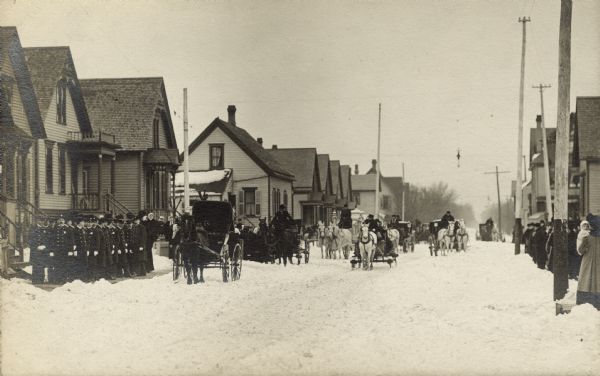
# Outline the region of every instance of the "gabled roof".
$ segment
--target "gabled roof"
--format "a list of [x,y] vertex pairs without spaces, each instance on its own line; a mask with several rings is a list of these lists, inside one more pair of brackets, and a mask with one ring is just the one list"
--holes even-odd
[[[19,90],[32,137],[37,138],[46,138],[46,134],[32,83],[31,78],[26,62],[24,53],[20,41],[16,27],[0,27],[0,48],[4,49],[7,48],[7,53],[12,66],[15,78],[16,84]],[[2,115],[2,126],[13,126],[14,122],[8,120],[8,114]],[[0,51],[0,57],[4,56],[4,51]],[[7,102],[2,105],[7,107]]]
[[577,97],[576,102],[576,114],[578,131],[579,153],[579,158],[583,160],[590,159],[600,159],[600,97]]
[[340,167],[342,184],[343,192],[343,197],[347,198],[350,200],[352,197],[351,171],[351,167],[348,165],[341,165]]
[[329,179],[331,176],[330,163],[328,154],[317,154],[319,168],[321,189],[324,191],[328,188],[331,190],[330,184],[327,183],[331,181]]
[[122,146],[122,150],[131,150],[135,151],[148,149],[152,143],[149,136],[145,138],[140,135],[151,135],[156,110],[161,104],[164,108],[163,121],[167,137],[168,148],[177,150],[177,146],[170,114],[163,77],[151,77],[147,78],[123,78],[85,79],[79,80],[92,127],[96,131],[102,131],[116,136],[118,143]]
[[343,197],[342,187],[340,185],[340,161],[338,160],[331,160],[330,163],[332,183],[332,190],[333,194],[336,194],[339,198]]
[[317,155],[316,148],[280,148],[276,149],[268,149],[267,152],[287,170],[294,175],[295,179],[293,184],[294,188],[307,188],[312,190],[313,184],[313,179],[315,175],[317,167]]
[[55,94],[58,81],[68,72],[69,78],[67,86],[71,95],[79,125],[82,132],[91,132],[91,126],[79,84],[72,57],[69,47],[29,47],[24,49],[27,63],[38,102],[42,117],[45,120],[52,99]]
[[[288,180],[294,180],[294,175],[286,169],[246,131],[236,125],[232,125],[216,117],[210,125],[189,145],[189,153],[192,153],[214,130],[218,128],[222,131],[244,151],[252,159],[269,174]],[[183,156],[179,157],[183,160]]]

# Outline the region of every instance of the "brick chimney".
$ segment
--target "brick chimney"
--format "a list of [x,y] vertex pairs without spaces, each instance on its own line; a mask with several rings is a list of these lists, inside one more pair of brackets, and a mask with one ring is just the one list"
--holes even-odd
[[259,137],[258,139],[257,137],[257,141],[262,147],[263,143],[263,138]]
[[359,171],[358,164],[355,164],[355,168],[354,173],[355,175],[359,175]]
[[272,144],[272,149],[275,150],[279,149],[278,148],[278,147],[275,143],[273,146]]
[[235,117],[236,109],[235,105],[229,105],[227,109],[228,113],[228,123],[234,126],[236,126],[236,121]]

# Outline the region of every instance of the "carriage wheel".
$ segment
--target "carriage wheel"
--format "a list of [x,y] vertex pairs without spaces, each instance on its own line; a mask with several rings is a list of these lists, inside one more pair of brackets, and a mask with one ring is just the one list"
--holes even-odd
[[232,255],[231,266],[231,280],[236,281],[240,279],[242,267],[243,253],[242,247],[238,244],[236,244],[233,251]]
[[221,254],[222,252],[221,259],[221,265],[222,272],[223,282],[228,282],[230,278],[231,272],[231,268],[229,250],[227,245],[224,245]]

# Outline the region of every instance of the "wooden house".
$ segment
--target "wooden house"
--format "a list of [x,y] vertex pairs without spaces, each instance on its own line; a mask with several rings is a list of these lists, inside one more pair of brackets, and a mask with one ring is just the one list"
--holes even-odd
[[292,183],[292,192],[290,202],[288,209],[294,219],[301,219],[304,225],[309,226],[318,223],[324,204],[316,148],[279,148],[268,150],[271,155],[287,170],[294,175],[295,179]]
[[580,188],[580,208],[579,213],[582,218],[589,213],[596,215],[600,215],[600,97],[577,97],[576,102],[576,113],[575,118],[577,138],[577,158],[580,174],[577,183]]
[[278,209],[279,205],[287,202],[289,207],[294,175],[280,164],[262,145],[262,139],[255,139],[244,129],[239,127],[236,121],[236,106],[228,106],[228,121],[215,118],[189,146],[189,168],[191,172],[200,172],[225,169],[232,170],[230,175],[231,183],[223,185],[229,190],[222,195],[236,208],[236,214],[238,218],[249,221],[253,224],[257,224],[260,217],[265,217],[269,222]]
[[46,139],[46,133],[22,46],[16,27],[0,27],[0,155],[0,239],[4,242],[3,246],[9,247],[13,250],[23,245],[25,234],[23,230],[34,218],[36,208],[33,202],[39,180],[39,173],[36,162],[36,145]]
[[89,116],[93,133],[90,138],[85,133],[79,137],[77,142],[91,152],[83,158],[83,169],[87,176],[83,181],[82,195],[97,197],[97,206],[102,210],[114,212],[136,212],[143,210],[165,216],[173,211],[173,189],[174,175],[179,165],[178,151],[163,78],[159,77],[144,78],[92,79],[79,80]]

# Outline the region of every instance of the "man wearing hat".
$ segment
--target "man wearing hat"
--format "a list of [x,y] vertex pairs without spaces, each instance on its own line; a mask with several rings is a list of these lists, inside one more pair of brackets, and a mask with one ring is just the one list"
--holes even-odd
[[340,220],[338,226],[343,229],[351,229],[352,227],[352,223],[351,212],[349,208],[347,202],[346,204],[345,202],[344,207],[341,211],[340,216]]
[[535,261],[539,269],[545,269],[548,258],[546,251],[547,236],[545,222],[542,220],[538,225],[533,237],[532,241],[535,253]]
[[61,284],[67,282],[67,278],[69,263],[69,255],[73,250],[73,242],[72,233],[66,224],[64,217],[60,216],[57,221],[57,224],[54,229],[54,244],[52,256],[53,258],[53,278],[49,277],[51,283],[56,283]]
[[78,278],[84,281],[89,281],[89,276],[87,272],[87,255],[89,250],[86,239],[86,218],[83,216],[79,216],[75,218],[77,223],[74,229],[74,246],[75,268],[75,278]]
[[135,258],[134,250],[133,227],[133,223],[135,216],[131,213],[127,213],[125,217],[125,222],[123,228],[124,248],[125,248],[130,274],[134,278],[136,275],[136,268],[137,266]]
[[274,231],[275,238],[278,240],[277,243],[278,253],[283,257],[284,265],[288,264],[287,263],[287,258],[289,257],[291,263],[291,257],[289,254],[289,249],[285,249],[288,242],[284,241],[285,237],[285,230],[289,228],[295,224],[291,216],[287,210],[285,205],[281,204],[278,211],[273,218],[271,222],[271,225]]
[[146,276],[146,251],[145,247],[147,243],[147,237],[146,228],[141,223],[141,219],[146,215],[141,212],[135,220],[132,226],[132,241],[133,259],[135,267],[134,268],[135,273],[139,276]]

